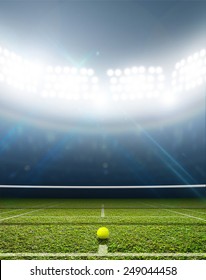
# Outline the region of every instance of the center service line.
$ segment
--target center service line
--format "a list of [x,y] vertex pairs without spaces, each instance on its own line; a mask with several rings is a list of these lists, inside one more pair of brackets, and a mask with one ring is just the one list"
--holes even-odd
[[102,255],[106,255],[108,252],[108,246],[106,245],[99,245],[98,252],[98,254]]
[[[105,245],[99,245],[98,250],[98,254],[101,255],[106,255],[108,252],[108,247],[105,243]],[[101,218],[104,218],[105,216],[104,208],[104,204],[102,204],[101,211]]]
[[104,208],[104,204],[102,204],[101,213],[101,217],[104,218],[105,216]]

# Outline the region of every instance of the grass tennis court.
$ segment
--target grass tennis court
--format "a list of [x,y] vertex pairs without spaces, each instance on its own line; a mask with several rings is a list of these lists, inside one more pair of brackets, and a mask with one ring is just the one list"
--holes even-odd
[[[5,199],[0,201],[0,259],[206,259],[206,200],[190,199],[130,199],[125,200],[113,199],[72,200],[66,199]],[[96,234],[97,229],[102,226],[106,226],[110,232],[110,238],[104,242],[97,239]],[[103,248],[103,251],[98,249]]]

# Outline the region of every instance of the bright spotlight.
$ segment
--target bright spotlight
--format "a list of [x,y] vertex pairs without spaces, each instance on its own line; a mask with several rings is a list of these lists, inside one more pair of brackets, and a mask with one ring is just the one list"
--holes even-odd
[[76,75],[78,71],[77,68],[73,67],[72,69],[71,67],[71,74]]
[[117,78],[113,77],[110,79],[111,84],[116,84],[117,82]]
[[124,70],[124,74],[128,76],[129,76],[131,72],[129,68],[127,68]]
[[145,73],[146,70],[145,67],[141,66],[139,67],[139,71],[141,74]]
[[108,101],[106,97],[103,93],[99,93],[95,95],[94,95],[92,99],[92,101],[95,111],[97,111],[97,113],[101,113],[106,111],[108,107]]
[[0,73],[0,82],[3,82],[5,78],[4,79],[4,75]]
[[203,57],[206,55],[206,50],[204,49],[203,48],[200,52],[200,56]]
[[69,74],[70,72],[70,68],[66,66],[66,67],[63,68],[63,73],[65,74]]
[[56,66],[58,67],[55,67],[55,72],[56,74],[60,74],[62,72],[62,68],[60,66]]
[[134,67],[131,69],[133,74],[137,74],[138,72],[138,68],[136,67]]
[[113,93],[112,98],[114,101],[118,101],[119,99],[119,95],[118,94],[114,94]]
[[172,77],[173,77],[172,82],[171,82],[176,92],[176,88],[183,87],[184,87],[186,91],[192,90],[193,89],[198,86],[200,86],[203,84],[204,76],[204,63],[205,49],[202,49],[202,50],[191,55],[187,58],[187,60],[183,59],[175,65],[176,71],[173,72]]
[[98,78],[97,77],[93,77],[92,79],[92,83],[97,84],[98,82]]
[[5,57],[9,57],[10,56],[10,52],[6,49],[5,50],[4,48],[3,53]]
[[163,105],[170,106],[168,107],[173,106],[176,104],[176,96],[175,98],[174,94],[170,93],[166,93],[162,98],[162,101]]
[[92,69],[88,69],[87,73],[89,76],[93,76],[94,74],[94,70]]
[[159,74],[163,73],[162,72],[162,68],[161,67],[157,67],[156,69],[156,73]]
[[82,75],[86,75],[87,73],[87,69],[83,68],[80,69],[80,74]]
[[149,67],[148,71],[150,74],[154,74],[155,72],[155,68],[153,67]]
[[112,76],[114,75],[114,71],[111,69],[110,68],[107,72],[107,75],[111,77]]
[[53,67],[51,66],[47,66],[46,70],[47,70],[48,73],[52,73],[53,71]]
[[120,76],[122,72],[121,71],[120,69],[116,69],[115,71],[115,75],[118,76]]

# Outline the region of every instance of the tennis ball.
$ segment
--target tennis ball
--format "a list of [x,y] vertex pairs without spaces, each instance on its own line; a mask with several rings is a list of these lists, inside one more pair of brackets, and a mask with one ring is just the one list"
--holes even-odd
[[109,230],[105,227],[100,227],[97,231],[97,237],[100,239],[107,239],[109,236]]

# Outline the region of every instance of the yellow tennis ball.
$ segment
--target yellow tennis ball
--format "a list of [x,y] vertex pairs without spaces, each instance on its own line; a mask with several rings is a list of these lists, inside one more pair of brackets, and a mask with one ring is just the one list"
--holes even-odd
[[107,239],[109,236],[109,230],[105,227],[100,227],[97,231],[97,237],[100,239]]

